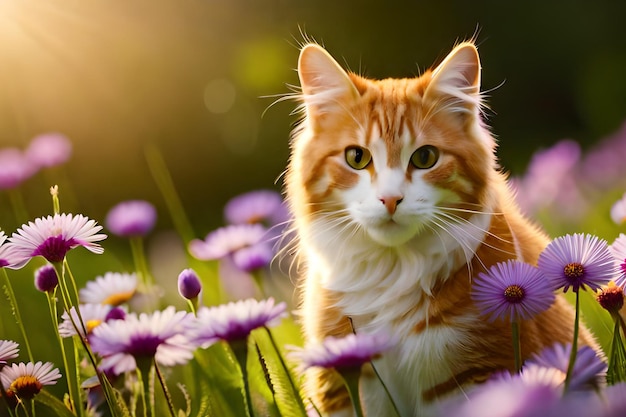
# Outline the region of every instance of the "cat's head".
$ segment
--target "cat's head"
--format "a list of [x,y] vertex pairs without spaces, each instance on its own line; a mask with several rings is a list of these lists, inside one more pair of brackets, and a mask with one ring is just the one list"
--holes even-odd
[[488,211],[491,199],[488,185],[497,170],[494,152],[495,142],[481,122],[480,63],[476,47],[467,41],[458,45],[437,67],[415,78],[373,80],[345,71],[320,45],[310,44],[303,47],[299,59],[298,70],[302,91],[302,105],[305,116],[293,135],[291,160],[287,175],[288,196],[298,221],[303,224],[326,220],[347,232],[352,228],[384,246],[399,246],[424,233],[441,234],[449,225],[465,223],[476,212]]

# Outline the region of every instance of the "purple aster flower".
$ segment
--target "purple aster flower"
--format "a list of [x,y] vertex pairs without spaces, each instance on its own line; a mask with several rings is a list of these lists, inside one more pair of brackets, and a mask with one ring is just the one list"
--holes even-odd
[[274,253],[270,245],[266,242],[262,242],[251,246],[243,248],[233,253],[232,256],[234,265],[239,269],[245,272],[252,272],[267,267],[270,263],[274,256]]
[[618,276],[615,280],[615,283],[619,286],[624,287],[626,284],[626,235],[621,233],[610,246],[610,250],[613,256],[615,262],[615,266],[618,271]]
[[178,289],[181,296],[186,299],[191,300],[197,298],[201,291],[202,285],[198,276],[193,269],[185,269],[179,274],[178,279]]
[[125,273],[107,272],[102,276],[98,276],[92,281],[88,281],[85,287],[79,290],[79,298],[82,303],[91,304],[108,304],[114,306],[122,304],[130,300],[136,292],[138,284],[136,273]]
[[93,329],[90,339],[90,343],[93,351],[103,357],[99,367],[106,372],[110,371],[117,375],[137,369],[137,360],[154,359],[159,365],[170,366],[187,363],[193,356],[193,350],[197,347],[190,343],[185,334],[192,318],[187,312],[177,311],[171,306],[162,311],[157,311],[151,314],[143,313],[139,315],[132,313],[128,314],[123,320],[112,320],[101,324]]
[[247,224],[260,223],[272,225],[276,225],[282,223],[288,218],[287,209],[280,194],[274,191],[268,190],[258,190],[242,194],[233,198],[226,203],[224,210],[224,215],[227,222],[231,224]]
[[47,264],[42,266],[35,271],[35,286],[39,291],[44,292],[53,292],[58,284],[58,277],[54,266],[50,264]]
[[26,156],[35,166],[42,167],[50,167],[60,165],[68,161],[72,152],[72,145],[67,137],[60,133],[45,133],[37,136],[33,138],[26,151]]
[[290,358],[299,362],[302,369],[316,367],[342,369],[355,368],[359,368],[364,364],[378,357],[385,351],[390,349],[397,343],[385,333],[362,333],[352,334],[342,337],[328,337],[320,343],[302,348],[294,347],[290,354]]
[[54,385],[61,376],[59,371],[52,363],[48,362],[44,363],[40,362],[34,363],[30,362],[26,363],[13,364],[10,366],[5,366],[0,373],[2,384],[5,390],[13,392],[19,399],[24,400],[31,399],[40,392],[44,385]]
[[[570,391],[579,390],[589,388],[598,387],[606,372],[607,366],[591,347],[584,346],[577,350],[576,360],[572,373],[569,388]],[[567,372],[571,354],[572,345],[556,344],[545,349],[528,360],[527,365],[534,364],[547,368],[554,368],[562,372],[564,378]]]
[[[602,396],[601,401],[597,401],[599,406],[594,410],[594,414],[600,417],[622,417],[626,415],[626,383],[622,382],[614,385],[609,386],[602,390]],[[592,415],[591,412],[585,415]],[[595,396],[594,397],[599,398],[599,396]],[[561,415],[567,415],[566,413]]]
[[[59,335],[64,338],[73,336],[78,334],[83,338],[84,338],[91,334],[96,327],[105,322],[112,307],[110,305],[96,304],[81,304],[79,307],[80,315],[82,318],[82,324],[75,307],[71,307],[69,315],[67,311],[63,313],[61,317],[62,321],[58,327]],[[75,323],[78,328],[78,333],[74,325]]]
[[554,301],[555,297],[551,284],[538,269],[529,264],[513,260],[493,265],[487,273],[480,273],[473,283],[472,292],[472,298],[483,314],[489,317],[492,322],[498,319],[513,321],[526,320],[543,311],[548,309]]
[[260,243],[265,239],[267,231],[261,224],[243,224],[241,225],[231,225],[220,228],[208,234],[204,240],[194,239],[189,244],[189,250],[192,255],[198,259],[203,260],[215,260],[223,258],[241,249]]
[[198,310],[197,317],[190,332],[190,338],[196,343],[205,348],[220,340],[231,341],[245,340],[254,329],[266,326],[272,326],[278,323],[280,319],[286,316],[286,304],[283,302],[276,304],[273,298],[260,301],[253,299],[248,299],[212,307],[203,307]]
[[489,381],[484,384],[476,386],[465,395],[452,398],[441,405],[437,414],[441,416],[473,417],[555,417],[560,414],[554,414],[562,402],[562,391],[550,383],[538,383],[529,384],[520,377],[514,376],[507,379],[498,379]]
[[0,367],[6,364],[8,359],[13,359],[18,357],[19,348],[19,344],[13,341],[7,340],[0,340]]
[[62,262],[68,251],[78,246],[82,246],[94,253],[99,254],[103,253],[103,248],[95,242],[105,239],[107,235],[97,233],[103,228],[94,221],[82,215],[61,214],[36,219],[16,231],[9,239],[9,243],[13,249],[17,262],[9,267],[14,268],[22,268],[32,257],[41,256],[52,263]]
[[610,211],[610,215],[612,220],[618,225],[623,224],[626,220],[626,192],[622,197],[622,198],[613,204]]
[[36,173],[37,169],[26,157],[23,152],[16,148],[6,148],[4,149],[0,149],[0,189],[13,189],[20,185],[27,179]]
[[150,203],[141,199],[122,202],[111,208],[106,217],[105,223],[108,229],[117,236],[126,237],[145,236],[152,230],[156,222],[157,215],[155,207]]
[[565,293],[571,285],[573,292],[578,292],[581,287],[584,291],[587,286],[594,292],[614,278],[616,272],[614,264],[614,259],[609,249],[607,242],[595,236],[587,234],[574,234],[560,237],[553,240],[539,256],[538,267],[552,282],[554,289],[564,288]]

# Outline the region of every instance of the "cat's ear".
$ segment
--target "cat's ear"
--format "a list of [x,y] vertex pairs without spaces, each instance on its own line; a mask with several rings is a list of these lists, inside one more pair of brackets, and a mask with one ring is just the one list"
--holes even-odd
[[326,50],[316,44],[308,44],[301,49],[298,64],[298,73],[308,117],[321,117],[326,114],[345,108],[346,104],[358,97],[359,93],[348,75]]
[[469,42],[465,42],[460,44],[451,51],[441,64],[436,67],[432,73],[432,79],[424,95],[426,97],[432,96],[437,97],[448,96],[457,102],[449,109],[464,112],[469,112],[473,113],[479,109],[481,104],[480,99],[480,88],[481,68],[478,52],[474,44]]

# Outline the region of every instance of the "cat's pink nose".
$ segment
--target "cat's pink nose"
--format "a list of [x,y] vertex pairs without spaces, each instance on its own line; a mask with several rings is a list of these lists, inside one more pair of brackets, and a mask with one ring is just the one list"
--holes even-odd
[[403,200],[403,196],[387,196],[383,197],[378,198],[385,206],[389,214],[392,215],[396,212],[397,207]]

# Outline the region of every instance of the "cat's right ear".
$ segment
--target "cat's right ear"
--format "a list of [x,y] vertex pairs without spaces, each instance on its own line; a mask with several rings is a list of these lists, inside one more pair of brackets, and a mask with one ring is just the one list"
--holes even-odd
[[340,111],[345,108],[348,103],[360,96],[358,91],[346,72],[325,49],[316,44],[308,44],[302,48],[298,62],[298,73],[301,85],[303,98],[308,118],[322,118],[326,114]]

